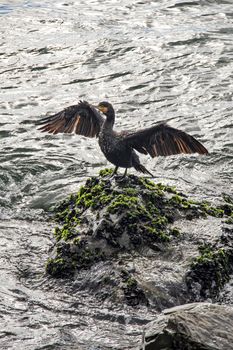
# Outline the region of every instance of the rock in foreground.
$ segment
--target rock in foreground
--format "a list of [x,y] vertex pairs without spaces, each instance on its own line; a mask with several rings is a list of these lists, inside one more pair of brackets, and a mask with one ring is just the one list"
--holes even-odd
[[155,321],[148,324],[145,339],[144,346],[145,350],[214,350],[228,350],[233,349],[233,310],[231,307],[206,303],[195,303],[164,310],[163,314]]

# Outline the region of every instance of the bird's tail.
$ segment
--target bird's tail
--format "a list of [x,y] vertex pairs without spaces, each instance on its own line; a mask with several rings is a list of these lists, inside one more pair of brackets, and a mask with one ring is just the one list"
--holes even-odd
[[136,170],[145,174],[149,174],[152,178],[153,177],[155,176],[147,170],[142,164],[138,163],[133,165],[135,166],[134,167]]

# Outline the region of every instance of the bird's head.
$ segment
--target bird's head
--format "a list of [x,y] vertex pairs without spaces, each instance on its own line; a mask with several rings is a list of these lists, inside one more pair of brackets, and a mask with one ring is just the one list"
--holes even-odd
[[114,114],[114,110],[112,105],[108,102],[104,101],[105,102],[100,102],[97,107],[98,110],[101,111],[104,115],[108,116],[109,115]]

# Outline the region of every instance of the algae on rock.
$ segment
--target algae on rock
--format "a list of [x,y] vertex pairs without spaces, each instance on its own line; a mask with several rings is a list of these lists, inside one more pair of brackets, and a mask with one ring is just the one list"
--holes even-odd
[[[122,182],[112,181],[105,177],[110,171],[101,171],[100,176],[88,179],[85,185],[81,187],[76,195],[72,194],[69,198],[58,205],[55,209],[55,219],[61,225],[55,228],[54,233],[56,239],[59,244],[65,246],[65,249],[57,248],[55,257],[49,259],[47,266],[47,270],[50,274],[58,276],[58,267],[61,266],[61,259],[65,260],[66,265],[70,263],[72,274],[76,263],[76,269],[87,266],[95,261],[114,255],[119,251],[125,250],[129,252],[133,249],[139,249],[146,246],[156,250],[156,243],[167,242],[172,238],[173,234],[177,235],[177,229],[171,229],[171,224],[179,214],[176,209],[171,216],[171,201],[164,193],[175,193],[175,188],[154,183],[144,178],[140,178],[131,175]],[[57,264],[59,262],[57,268],[51,268],[51,265]],[[61,276],[64,276],[64,269],[61,267]],[[55,275],[52,271],[56,271]]]
[[[78,192],[72,195],[54,208],[55,218],[58,224],[54,231],[56,242],[52,256],[47,260],[46,271],[54,277],[69,277],[84,268],[90,268],[94,264],[106,261],[115,262],[121,254],[135,255],[145,257],[149,254],[159,254],[177,246],[186,239],[185,234],[175,222],[195,220],[205,220],[209,215],[218,218],[231,218],[233,205],[229,200],[218,206],[214,206],[207,202],[199,202],[188,199],[186,195],[177,191],[174,187],[161,184],[156,184],[146,178],[131,175],[121,181],[114,179],[108,180],[112,170],[107,169],[100,172],[99,176],[88,179]],[[208,248],[201,248],[201,244],[195,255],[184,264],[186,275],[182,277],[182,283],[186,283],[187,292],[192,296],[195,284],[200,285],[199,291],[202,298],[216,296],[229,278],[231,270],[230,265],[233,255],[231,249],[225,249],[224,245],[217,242],[214,245],[204,241]],[[147,298],[140,283],[133,273],[124,272],[124,278],[120,268],[117,274],[118,283],[122,286],[123,293],[129,304],[133,305],[138,302],[148,304]],[[190,300],[198,298],[191,296]],[[180,289],[184,290],[184,286]]]

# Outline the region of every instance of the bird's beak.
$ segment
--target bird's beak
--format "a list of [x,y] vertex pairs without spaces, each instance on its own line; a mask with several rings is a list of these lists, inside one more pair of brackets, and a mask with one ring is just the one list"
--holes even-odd
[[109,108],[100,105],[96,106],[93,105],[91,106],[97,109],[103,113],[107,113],[108,109]]
[[91,107],[96,109],[102,112],[103,110],[102,111],[101,106],[97,105],[91,105]]

